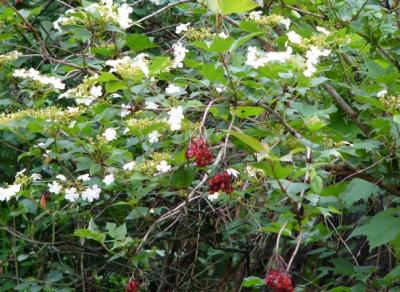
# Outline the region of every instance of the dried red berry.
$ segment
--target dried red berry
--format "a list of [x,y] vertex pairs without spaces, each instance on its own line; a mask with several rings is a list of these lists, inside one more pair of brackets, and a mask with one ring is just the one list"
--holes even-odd
[[222,191],[226,193],[232,193],[234,189],[231,185],[231,177],[229,173],[227,172],[223,172],[209,179],[208,183],[209,187],[209,193],[213,194],[214,193],[220,191]]
[[265,278],[265,284],[271,288],[274,292],[292,292],[294,291],[292,281],[290,274],[289,274],[285,272],[281,272],[274,270],[271,269],[268,273]]
[[130,280],[127,285],[126,288],[126,292],[137,292],[139,288],[140,284],[139,281],[135,280]]
[[192,140],[189,144],[188,148],[185,155],[187,159],[195,158],[197,166],[203,167],[204,166],[211,164],[213,160],[213,155],[209,148],[208,147],[206,142],[203,138],[199,138],[199,139]]

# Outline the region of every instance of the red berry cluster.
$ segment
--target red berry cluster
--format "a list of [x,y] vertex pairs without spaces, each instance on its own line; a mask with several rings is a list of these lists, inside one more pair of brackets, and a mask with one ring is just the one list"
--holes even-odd
[[205,140],[203,138],[199,138],[199,139],[192,140],[189,144],[188,148],[185,155],[187,159],[195,158],[197,166],[202,167],[211,164],[213,159],[213,155],[209,148],[208,147]]
[[137,292],[139,288],[140,284],[139,281],[135,280],[130,280],[127,285],[126,288],[126,292]]
[[229,173],[225,171],[225,172],[219,174],[209,179],[208,183],[209,187],[209,192],[212,194],[221,190],[222,191],[226,193],[232,193],[234,189],[231,185],[231,177]]
[[270,287],[275,292],[292,292],[294,291],[292,282],[291,277],[288,273],[284,272],[280,272],[275,270],[270,270],[266,276],[264,281],[266,285]]

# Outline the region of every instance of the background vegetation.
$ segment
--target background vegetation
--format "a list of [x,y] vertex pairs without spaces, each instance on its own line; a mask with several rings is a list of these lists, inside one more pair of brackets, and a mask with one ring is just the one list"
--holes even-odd
[[400,3],[396,0],[282,0],[278,1],[228,0],[166,0],[90,1],[0,0],[0,291],[255,291],[326,291],[398,291],[400,246],[399,170],[400,114],[399,80],[400,58]]

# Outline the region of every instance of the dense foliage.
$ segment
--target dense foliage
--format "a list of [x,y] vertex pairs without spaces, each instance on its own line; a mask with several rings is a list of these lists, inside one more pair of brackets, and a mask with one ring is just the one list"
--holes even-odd
[[400,275],[400,208],[399,195],[400,91],[400,2],[371,0],[113,0],[92,1],[80,0],[0,0],[0,19],[0,291],[391,291],[396,291]]

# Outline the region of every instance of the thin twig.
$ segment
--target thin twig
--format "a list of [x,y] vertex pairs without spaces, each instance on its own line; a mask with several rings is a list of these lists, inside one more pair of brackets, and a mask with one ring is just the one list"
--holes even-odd
[[153,13],[150,14],[145,17],[142,18],[137,21],[136,22],[136,23],[140,23],[158,15],[164,12],[165,11],[170,9],[181,4],[185,3],[192,2],[192,0],[180,0],[182,1],[177,1],[179,2],[172,3],[158,10]]

